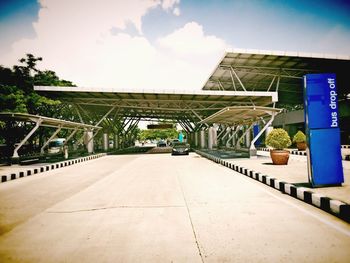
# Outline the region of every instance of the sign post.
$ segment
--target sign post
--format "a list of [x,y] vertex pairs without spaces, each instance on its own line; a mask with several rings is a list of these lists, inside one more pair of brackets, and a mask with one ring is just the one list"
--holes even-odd
[[[260,127],[259,124],[255,124],[253,127],[253,136],[254,138],[258,135],[260,131]],[[260,137],[255,141],[254,145],[255,143],[255,146],[260,146],[261,142],[261,138]]]
[[309,182],[315,187],[337,185],[341,185],[344,181],[341,153],[339,119],[336,82],[336,74],[308,74],[304,76],[304,104],[305,122],[308,150],[307,148],[308,157],[308,168]]

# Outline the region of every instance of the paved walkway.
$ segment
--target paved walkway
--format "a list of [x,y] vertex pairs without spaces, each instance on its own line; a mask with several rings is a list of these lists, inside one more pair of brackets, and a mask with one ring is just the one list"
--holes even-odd
[[[350,205],[347,201],[349,190],[349,180],[348,166],[347,162],[343,163],[345,176],[345,182],[340,187],[330,186],[326,187],[312,188],[311,184],[302,180],[305,176],[304,169],[307,169],[306,156],[294,155],[290,156],[289,165],[279,166],[281,165],[273,165],[264,148],[258,155],[250,159],[231,159],[227,150],[209,150],[195,151],[199,154],[213,161],[256,180],[277,190],[284,194],[287,194],[293,197],[315,206],[327,212],[335,215],[349,223],[350,223]],[[290,167],[292,172],[286,173],[287,176],[280,176],[289,170],[283,167]],[[292,163],[296,160],[305,162],[303,165]],[[269,169],[264,165],[270,165]],[[269,160],[269,162],[264,161]]]
[[336,187],[311,188],[308,185],[307,158],[308,157],[304,156],[290,155],[288,165],[282,166],[273,165],[269,153],[262,151],[258,151],[258,158],[254,159],[228,159],[231,161],[239,165],[242,165],[257,172],[261,172],[262,174],[266,174],[275,178],[292,184],[301,185],[306,188],[310,188],[310,190],[314,192],[322,194],[334,199],[350,204],[350,161],[342,161],[345,181],[342,186]]
[[323,211],[290,197],[232,170],[192,153],[188,156],[173,156],[169,154],[108,156],[0,184],[0,262],[267,262],[348,262],[350,255],[350,225]]

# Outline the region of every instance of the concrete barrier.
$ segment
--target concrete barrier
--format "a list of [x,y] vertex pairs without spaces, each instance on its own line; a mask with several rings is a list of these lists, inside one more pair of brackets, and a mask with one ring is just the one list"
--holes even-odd
[[36,174],[41,173],[52,170],[65,167],[68,166],[86,161],[91,160],[102,157],[108,155],[105,153],[99,153],[101,154],[97,154],[86,157],[82,157],[70,160],[58,162],[58,163],[49,164],[34,168],[31,169],[27,169],[23,171],[19,171],[14,173],[1,175],[1,179],[0,183],[2,183],[17,179],[24,177],[29,176]]

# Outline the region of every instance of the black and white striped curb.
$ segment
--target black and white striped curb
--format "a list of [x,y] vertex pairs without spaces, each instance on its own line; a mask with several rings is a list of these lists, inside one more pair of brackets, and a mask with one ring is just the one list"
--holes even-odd
[[[294,150],[290,151],[290,154],[296,155],[307,156],[307,155],[306,151],[303,151]],[[258,148],[257,150],[270,152],[269,151],[272,149],[268,148]],[[342,160],[346,160],[349,161],[350,159],[350,155],[344,155],[346,156],[342,156]],[[342,144],[342,148],[346,148],[347,147],[343,147],[343,146],[347,146],[347,145],[343,145]]]
[[[263,147],[261,147],[256,148],[261,151],[265,151],[268,152],[272,149],[269,148]],[[346,149],[350,149],[350,145],[341,145],[341,148]],[[300,153],[296,153],[301,155],[300,152],[304,153],[307,153],[303,151],[292,151],[294,152],[298,152]]]
[[106,155],[106,153],[99,153],[101,154],[89,155],[91,156],[81,157],[76,159],[68,160],[56,163],[48,164],[43,166],[25,170],[26,171],[18,171],[18,172],[5,175],[1,175],[1,183],[32,175],[52,170],[64,167],[83,162],[98,158]]
[[259,173],[252,170],[232,163],[207,153],[196,150],[196,153],[200,155],[224,166],[258,181],[273,188],[300,200],[317,207],[340,218],[349,223],[350,223],[350,205],[341,201],[330,198],[321,194],[315,193],[304,187],[298,187],[294,185],[277,179],[270,176]]

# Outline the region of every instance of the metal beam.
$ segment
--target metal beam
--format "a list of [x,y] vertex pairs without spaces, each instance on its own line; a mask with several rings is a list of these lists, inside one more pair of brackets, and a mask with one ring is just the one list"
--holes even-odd
[[250,131],[253,126],[253,124],[251,124],[242,135],[237,141],[235,147],[233,148],[238,149],[240,148],[240,141],[245,135],[246,137],[246,134]]
[[254,143],[255,145],[255,143],[265,131],[272,123],[276,114],[275,112],[271,112],[271,117],[270,119],[260,131],[254,138],[251,142],[250,148],[249,149],[251,154],[255,152],[255,156],[256,154],[256,149]]
[[231,70],[229,70],[232,82],[234,90],[236,91],[236,87],[233,75]]
[[63,126],[59,126],[56,130],[52,135],[42,147],[41,146],[40,153],[43,154],[44,152],[44,150],[45,148],[56,135],[61,131],[62,127]]
[[40,126],[40,124],[41,124],[43,120],[40,117],[36,122],[35,126],[33,128],[25,137],[14,150],[13,156],[11,157],[15,158],[19,158],[18,151],[23,145],[32,135]]
[[[201,121],[203,121],[203,118],[202,120],[201,116],[198,115],[195,111],[191,109],[191,110],[196,117]],[[206,127],[210,127],[209,126],[206,122],[205,125]]]
[[221,139],[221,141],[223,141],[227,135],[231,132],[231,127],[227,127],[226,130],[226,132]]
[[232,72],[235,76],[242,87],[244,91],[247,91],[244,86],[240,79],[232,67],[230,67],[230,68]]
[[64,141],[64,145],[67,145],[68,142],[74,135],[78,130],[77,128],[73,130],[71,134],[67,137],[65,143]]
[[228,139],[226,143],[226,147],[229,147],[229,143],[236,135],[240,129],[240,126],[242,125],[237,125],[235,130],[234,131],[234,132]]
[[100,120],[100,122],[99,120],[95,126],[98,126],[110,113],[114,110],[116,106],[113,106]]

